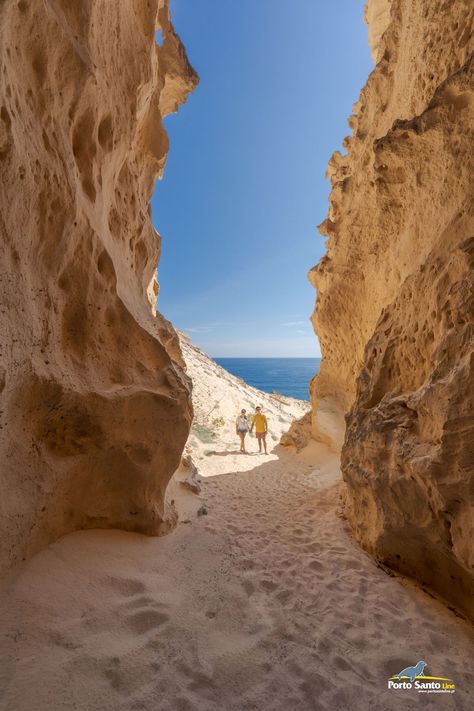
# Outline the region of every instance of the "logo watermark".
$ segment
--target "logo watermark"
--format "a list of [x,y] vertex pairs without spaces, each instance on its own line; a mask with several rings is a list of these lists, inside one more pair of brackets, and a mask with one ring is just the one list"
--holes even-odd
[[407,667],[398,673],[389,678],[388,683],[388,689],[405,690],[417,691],[419,693],[454,693],[456,688],[455,683],[452,679],[444,677],[424,675],[425,669],[428,665],[423,661],[419,661],[416,665]]

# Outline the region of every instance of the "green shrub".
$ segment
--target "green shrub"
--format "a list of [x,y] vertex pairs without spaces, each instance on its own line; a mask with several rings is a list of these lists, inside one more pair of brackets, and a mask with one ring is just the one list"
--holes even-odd
[[204,425],[197,424],[193,424],[192,431],[201,442],[205,444],[209,444],[215,442],[215,435],[213,431],[208,427]]

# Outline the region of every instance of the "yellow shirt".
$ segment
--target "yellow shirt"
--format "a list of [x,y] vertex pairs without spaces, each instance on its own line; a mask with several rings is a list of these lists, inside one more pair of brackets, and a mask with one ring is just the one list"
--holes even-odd
[[256,433],[265,433],[267,426],[267,421],[266,416],[260,413],[258,413],[253,416],[252,422],[252,426],[255,425]]

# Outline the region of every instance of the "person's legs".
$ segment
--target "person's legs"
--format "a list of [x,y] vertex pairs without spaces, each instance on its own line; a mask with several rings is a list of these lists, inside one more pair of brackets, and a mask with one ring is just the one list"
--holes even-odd
[[244,443],[245,433],[241,432],[239,432],[239,436],[241,441],[240,447],[240,451],[243,452],[245,451],[245,447]]
[[262,437],[261,433],[256,433],[257,440],[258,442],[259,450],[260,454],[262,450]]
[[266,436],[266,434],[265,432],[262,436],[263,443],[264,447],[265,454],[267,454]]

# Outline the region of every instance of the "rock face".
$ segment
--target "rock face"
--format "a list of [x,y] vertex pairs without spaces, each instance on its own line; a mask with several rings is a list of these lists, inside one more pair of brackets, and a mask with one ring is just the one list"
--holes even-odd
[[473,359],[474,158],[474,6],[465,0],[369,1],[365,17],[376,24],[369,30],[376,65],[349,120],[353,135],[344,141],[347,157],[335,152],[327,169],[332,182],[329,216],[320,229],[328,237],[327,254],[309,275],[319,294],[313,320],[322,346],[323,362],[312,387],[314,436],[342,449],[343,476],[347,484],[347,515],[356,539],[379,560],[429,586],[465,613],[473,617],[473,536],[474,396]]
[[312,413],[310,410],[301,418],[292,423],[288,431],[283,434],[280,439],[280,444],[283,446],[295,447],[296,451],[300,451],[306,447],[311,441],[312,429]]
[[[170,22],[167,0],[129,0],[122,2],[51,0],[5,0],[0,6],[1,58],[0,158],[2,178],[1,209],[1,367],[0,371],[1,567],[12,564],[65,532],[84,527],[116,527],[156,534],[167,519],[163,495],[168,481],[178,464],[191,422],[190,385],[180,365],[179,348],[172,326],[159,315],[155,318],[146,296],[159,257],[160,241],[151,224],[149,204],[154,182],[164,167],[169,142],[161,119],[181,105],[198,81]],[[162,45],[155,44],[155,29],[161,30]]]

